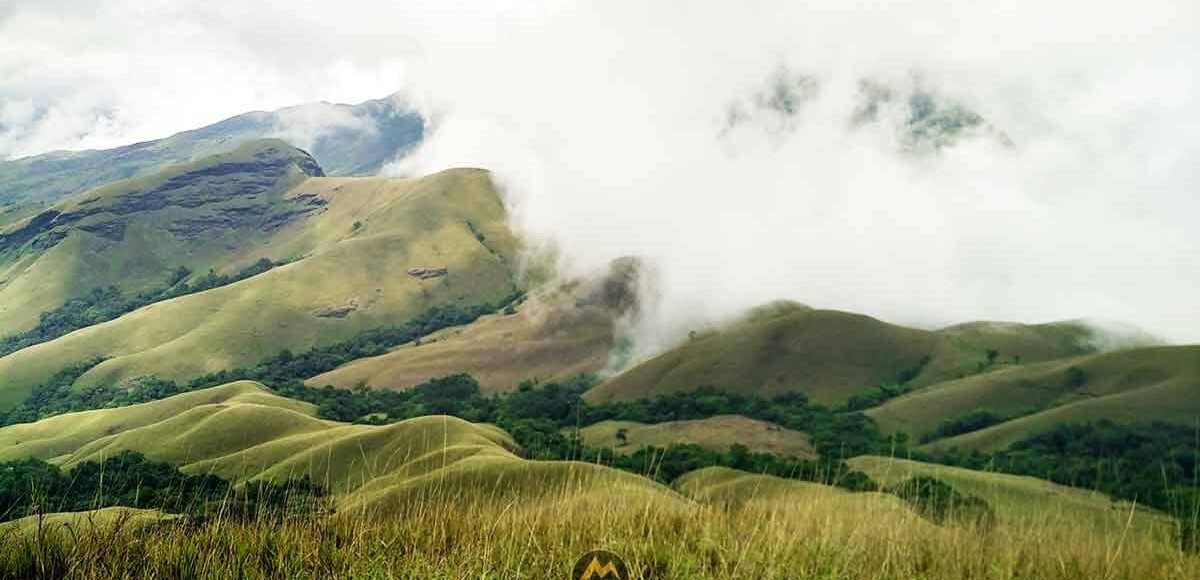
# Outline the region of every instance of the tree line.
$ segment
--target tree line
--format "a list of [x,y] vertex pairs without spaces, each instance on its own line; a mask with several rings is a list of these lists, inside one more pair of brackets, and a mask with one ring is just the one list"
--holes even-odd
[[30,330],[0,338],[0,357],[30,346],[50,341],[76,330],[111,320],[149,304],[230,284],[258,275],[286,262],[275,262],[266,258],[262,258],[233,274],[221,275],[210,269],[205,275],[189,283],[184,281],[193,274],[192,270],[181,266],[173,272],[163,286],[128,296],[115,286],[98,287],[83,295],[69,300],[57,308],[40,313],[37,325]]
[[216,517],[241,520],[305,517],[330,512],[325,489],[305,477],[278,482],[254,481],[235,487],[230,482],[210,474],[185,475],[172,465],[151,460],[136,452],[126,451],[99,461],[83,462],[68,471],[34,457],[0,463],[0,522],[38,514],[82,511],[114,506],[155,509],[200,518]]

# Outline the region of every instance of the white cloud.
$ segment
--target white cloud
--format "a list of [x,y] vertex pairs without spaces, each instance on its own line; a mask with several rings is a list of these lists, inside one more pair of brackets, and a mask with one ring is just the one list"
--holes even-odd
[[[1128,321],[1177,340],[1200,340],[1200,312],[1193,297],[1200,285],[1200,195],[1200,121],[1197,105],[1200,7],[1187,0],[968,3],[945,0],[768,2],[486,2],[236,3],[229,1],[159,4],[117,0],[115,9],[70,11],[19,8],[0,25],[0,118],[19,120],[0,136],[0,155],[125,141],[182,129],[248,109],[275,107],[307,100],[361,100],[405,88],[433,116],[437,130],[423,152],[394,171],[431,170],[457,164],[495,169],[525,233],[557,242],[581,272],[620,254],[642,254],[657,263],[662,304],[641,331],[647,349],[672,341],[692,325],[730,315],[775,297],[867,312],[900,322],[933,324],[979,318],[1033,321],[1085,317]],[[881,124],[850,129],[863,77],[904,88],[918,84],[977,112],[1014,142],[1012,149],[985,138],[960,141],[936,154],[913,154],[902,143],[903,107],[886,110]],[[730,103],[754,95],[780,67],[816,78],[820,90],[789,120],[767,119],[773,131],[718,137]]]

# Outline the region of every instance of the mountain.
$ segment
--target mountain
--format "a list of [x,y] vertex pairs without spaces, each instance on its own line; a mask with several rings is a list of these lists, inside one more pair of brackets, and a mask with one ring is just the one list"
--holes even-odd
[[[12,317],[45,302],[31,287],[83,289],[120,279],[123,259],[166,276],[180,264],[234,268],[263,259],[288,263],[230,284],[151,303],[119,317],[0,357],[0,401],[9,407],[64,367],[95,357],[107,358],[76,381],[79,386],[117,383],[150,374],[179,379],[256,363],[285,349],[300,350],[345,340],[367,329],[400,325],[435,306],[473,306],[494,302],[515,292],[517,241],[507,227],[504,208],[486,171],[453,170],[418,179],[308,177],[292,169],[279,174],[288,178],[250,196],[239,193],[262,178],[238,174],[243,156],[308,160],[296,150],[271,141],[247,145],[232,154],[199,162],[199,169],[172,169],[148,179],[151,185],[213,178],[230,187],[202,187],[203,196],[159,192],[153,199],[185,199],[184,206],[142,207],[134,214],[115,213],[114,224],[131,215],[135,218],[121,240],[103,237],[117,226],[94,232],[81,229],[97,218],[89,207],[128,207],[148,189],[121,182],[69,200],[43,224],[33,220],[7,235],[24,253],[7,271],[17,274],[0,293]],[[57,225],[78,210],[90,217]],[[243,218],[248,220],[245,236],[234,236]],[[48,251],[38,249],[44,239],[57,242]]]
[[290,223],[322,210],[323,201],[314,197],[285,197],[285,193],[308,177],[324,175],[311,156],[278,140],[248,142],[232,151],[173,166],[139,178],[121,180],[72,197],[12,224],[0,232],[0,327],[5,335],[28,329],[38,321],[39,314],[98,288],[114,287],[131,294],[163,284],[179,267],[201,272],[237,264],[243,249],[255,246]]
[[26,201],[54,201],[112,181],[153,173],[165,164],[184,163],[231,149],[245,142],[270,137],[282,138],[305,148],[330,175],[373,175],[386,163],[409,151],[422,140],[425,122],[422,117],[407,106],[401,97],[394,95],[382,99],[366,101],[357,105],[314,103],[265,112],[249,112],[200,128],[183,132],[164,138],[105,150],[61,151],[0,162],[0,206]]
[[469,373],[479,381],[485,390],[497,392],[514,390],[522,381],[567,379],[583,374],[596,373],[607,367],[618,340],[618,322],[638,308],[635,301],[640,269],[637,260],[621,259],[615,261],[604,271],[576,280],[553,282],[534,289],[523,303],[510,312],[486,316],[471,324],[438,332],[379,356],[364,358],[309,379],[308,384],[315,386],[333,385],[344,389],[363,384],[376,388],[406,388],[438,377],[460,372]]
[[1092,352],[1092,330],[1082,324],[1070,322],[1036,325],[980,323],[931,331],[898,326],[856,313],[815,309],[792,303],[781,303],[760,308],[743,319],[718,329],[693,335],[686,343],[645,361],[601,383],[587,394],[592,401],[621,400],[674,392],[685,392],[704,386],[763,396],[799,391],[821,404],[838,405],[880,384],[909,383],[916,387],[976,373],[982,369],[1017,361],[1027,363]]
[[985,411],[995,417],[998,424],[932,442],[927,447],[933,451],[958,447],[966,450],[995,451],[1060,424],[1088,422],[1106,419],[1120,423],[1159,421],[1193,426],[1200,415],[1200,346],[1166,346],[1123,350],[1073,357],[1036,364],[1017,366],[935,385],[889,401],[867,412],[885,431],[902,431],[918,439],[931,434],[942,422]]

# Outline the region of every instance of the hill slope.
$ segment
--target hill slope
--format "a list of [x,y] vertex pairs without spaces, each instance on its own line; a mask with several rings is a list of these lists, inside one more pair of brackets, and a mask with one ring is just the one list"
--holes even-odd
[[315,103],[266,112],[252,112],[236,116],[208,126],[159,139],[111,149],[71,152],[61,151],[14,160],[0,162],[0,204],[21,201],[54,201],[112,181],[153,173],[164,164],[183,163],[228,150],[252,140],[273,137],[284,138],[307,149],[331,175],[374,175],[385,163],[410,150],[423,138],[424,120],[404,104],[397,95],[354,105]]
[[[724,452],[735,444],[745,445],[750,451],[809,459],[815,459],[817,454],[807,435],[767,422],[736,415],[723,415],[697,420],[673,421],[655,424],[648,424],[631,421],[604,421],[587,426],[580,430],[580,436],[588,446],[610,448],[619,453],[629,454],[647,446],[666,447],[673,443],[688,443]],[[622,429],[625,433],[625,440],[617,436]]]
[[1060,485],[1031,477],[985,472],[907,460],[873,456],[862,456],[847,461],[850,467],[865,473],[884,486],[894,485],[916,476],[935,477],[955,488],[960,493],[977,496],[988,502],[1002,519],[1032,525],[1055,525],[1091,528],[1113,534],[1132,526],[1141,530],[1149,530],[1166,525],[1166,520],[1159,513],[1113,500],[1104,494]]
[[995,350],[1000,361],[1017,357],[1024,362],[1053,359],[1091,351],[1089,329],[1078,323],[1027,325],[990,323],[931,331],[896,326],[863,315],[784,304],[765,307],[728,326],[696,336],[683,345],[641,363],[594,388],[587,397],[596,401],[634,398],[663,393],[687,391],[703,385],[766,396],[799,390],[821,404],[840,404],[862,390],[884,383],[894,383],[907,373],[914,385],[929,384],[979,371],[987,359],[987,350]]
[[173,378],[184,378],[259,361],[286,348],[297,351],[342,340],[368,328],[400,324],[431,307],[451,303],[470,305],[494,302],[514,292],[514,271],[517,242],[506,226],[504,209],[487,173],[479,170],[453,170],[418,179],[350,178],[310,178],[282,194],[281,200],[321,208],[260,238],[251,255],[276,259],[303,256],[294,262],[229,285],[152,304],[121,317],[0,358],[0,403],[13,406],[32,388],[65,366],[96,356],[111,357],[79,379],[79,386],[115,382],[150,374]]
[[932,386],[891,401],[867,412],[884,430],[905,432],[918,437],[932,431],[941,422],[979,409],[1012,419],[986,429],[934,442],[930,449],[957,447],[990,451],[1002,449],[1019,440],[1064,422],[1084,422],[1106,419],[1118,422],[1157,421],[1193,424],[1200,415],[1200,346],[1142,348],[1090,355],[1007,369]]
[[30,328],[41,313],[94,289],[114,286],[128,294],[163,285],[180,266],[199,272],[228,265],[238,249],[251,246],[291,222],[321,210],[322,199],[289,197],[283,194],[307,177],[324,175],[309,155],[278,140],[250,142],[232,151],[185,164],[170,166],[150,176],[116,182],[79,195],[14,223],[0,232],[0,331],[4,335]]
[[377,388],[404,388],[438,377],[465,371],[476,378],[485,390],[494,392],[512,390],[522,381],[532,379],[551,380],[598,372],[607,366],[617,340],[617,327],[620,319],[636,309],[635,296],[639,270],[637,260],[623,259],[613,262],[605,272],[580,280],[549,284],[534,290],[515,312],[484,317],[469,325],[444,330],[422,339],[419,344],[406,345],[380,356],[361,359],[310,379],[307,384],[314,386],[332,385],[346,389],[362,383]]
[[338,497],[340,513],[397,509],[409,501],[438,497],[464,499],[529,499],[571,491],[585,494],[591,488],[613,492],[670,496],[663,487],[637,476],[594,465],[574,462],[542,462],[521,460],[510,436],[497,428],[445,416],[427,416],[382,426],[345,424],[316,418],[311,405],[275,395],[258,383],[242,381],[127,407],[64,414],[32,423],[0,428],[0,460],[36,456],[67,468],[128,450],[140,452],[151,459],[173,463],[186,473],[210,473],[238,483],[258,479],[281,480],[305,475],[326,485]]

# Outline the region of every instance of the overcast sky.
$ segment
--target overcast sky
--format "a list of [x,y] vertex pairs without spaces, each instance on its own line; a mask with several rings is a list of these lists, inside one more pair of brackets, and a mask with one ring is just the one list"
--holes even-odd
[[[422,172],[460,164],[493,168],[523,234],[561,248],[565,269],[583,271],[623,254],[644,255],[658,267],[658,308],[639,328],[645,349],[667,344],[689,328],[776,298],[860,311],[901,323],[936,325],[977,318],[1036,322],[1080,317],[1129,322],[1176,341],[1200,341],[1200,114],[1196,108],[1200,77],[1200,9],[1194,0],[964,2],[960,0],[719,2],[713,1],[385,2],[50,0],[0,1],[0,158],[64,148],[104,147],[166,135],[242,112],[318,100],[355,102],[401,91],[436,123],[433,136],[416,157],[390,167],[392,173]],[[904,131],[913,92],[933,95],[981,115],[987,126],[940,149],[915,147]],[[760,106],[781,77],[803,88],[792,115]],[[896,94],[869,124],[855,123],[864,103],[864,79]]]

